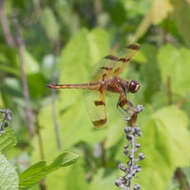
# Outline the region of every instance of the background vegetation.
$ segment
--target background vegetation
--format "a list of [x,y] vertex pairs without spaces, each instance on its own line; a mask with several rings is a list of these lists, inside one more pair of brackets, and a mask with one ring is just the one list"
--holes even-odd
[[[76,83],[88,81],[94,65],[110,52],[116,55],[128,44],[135,41],[141,44],[141,50],[126,68],[122,76],[127,79],[136,79],[142,84],[142,88],[137,94],[129,96],[130,100],[136,104],[143,104],[145,109],[139,116],[139,124],[143,131],[143,136],[140,141],[142,145],[141,151],[146,155],[146,159],[142,162],[142,171],[135,180],[145,189],[162,190],[166,189],[173,190],[181,189],[186,190],[190,188],[190,133],[189,128],[190,102],[189,98],[190,94],[190,34],[190,0],[182,0],[69,0],[33,0],[29,1],[23,0],[0,0],[0,19],[1,23],[0,34],[0,107],[12,110],[12,119],[8,127],[1,132],[0,139],[0,189],[12,190],[23,189],[37,190],[41,189],[70,190],[118,189],[114,184],[116,180],[121,174],[117,166],[120,161],[125,162],[126,158],[122,152],[125,141],[123,130],[125,124],[120,114],[116,108],[117,96],[112,94],[107,98],[108,122],[107,127],[101,130],[94,129],[91,123],[86,110],[82,90],[52,92],[45,86],[51,82],[68,83]],[[24,82],[26,77],[28,83]]]

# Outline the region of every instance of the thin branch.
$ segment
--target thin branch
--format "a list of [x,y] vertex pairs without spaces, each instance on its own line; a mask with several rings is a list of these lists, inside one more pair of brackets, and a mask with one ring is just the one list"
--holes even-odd
[[13,21],[14,26],[16,33],[16,45],[18,49],[19,62],[20,66],[21,77],[23,88],[23,93],[25,101],[26,118],[28,123],[30,135],[32,138],[34,134],[33,115],[30,105],[30,101],[29,92],[28,88],[26,75],[24,69],[23,51],[24,47],[23,41],[20,34],[18,20],[17,22],[16,16],[14,16]]
[[5,0],[0,0],[0,20],[2,27],[3,33],[6,41],[9,47],[10,46],[11,48],[15,47],[15,45],[14,38],[13,38],[11,33],[10,30],[7,17],[5,12],[4,1]]

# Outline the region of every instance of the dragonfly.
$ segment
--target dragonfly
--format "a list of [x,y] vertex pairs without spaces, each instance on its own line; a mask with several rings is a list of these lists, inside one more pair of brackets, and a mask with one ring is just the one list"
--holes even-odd
[[49,84],[48,87],[52,89],[85,89],[87,92],[87,101],[90,106],[88,110],[92,110],[91,113],[91,118],[93,125],[97,128],[104,127],[107,121],[106,104],[105,100],[107,92],[115,93],[119,94],[119,98],[117,104],[117,106],[126,112],[135,113],[135,108],[131,102],[127,99],[127,93],[136,93],[141,87],[140,83],[135,80],[126,80],[118,76],[124,69],[126,65],[134,56],[140,48],[139,44],[131,44],[127,47],[127,51],[125,57],[118,57],[110,54],[104,57],[106,64],[101,65],[98,70],[95,76],[91,82],[78,84]]

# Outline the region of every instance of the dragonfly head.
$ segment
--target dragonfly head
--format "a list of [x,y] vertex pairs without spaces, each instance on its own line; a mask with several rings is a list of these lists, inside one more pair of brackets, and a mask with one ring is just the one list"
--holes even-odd
[[131,80],[129,83],[128,88],[129,92],[134,93],[136,93],[139,89],[141,87],[140,83],[139,83],[135,80]]

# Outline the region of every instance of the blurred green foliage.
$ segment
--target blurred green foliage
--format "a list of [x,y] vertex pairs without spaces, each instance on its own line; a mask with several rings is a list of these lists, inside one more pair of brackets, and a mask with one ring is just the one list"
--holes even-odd
[[[189,35],[190,17],[190,0],[184,0],[82,0],[74,1],[58,0],[52,1],[48,0],[16,1],[7,0],[0,3],[0,19],[1,23],[0,34],[0,108],[9,108],[13,113],[13,118],[9,127],[0,136],[0,149],[2,153],[0,157],[0,170],[1,176],[0,189],[22,189],[39,190],[43,188],[41,182],[45,183],[47,189],[64,190],[73,190],[118,189],[113,183],[122,174],[117,167],[119,162],[126,162],[126,157],[122,154],[123,146],[126,142],[123,131],[125,125],[122,114],[116,108],[118,97],[113,94],[108,95],[106,100],[108,116],[108,122],[105,128],[98,130],[93,128],[85,104],[83,90],[62,90],[53,92],[46,87],[48,83],[75,83],[88,82],[93,73],[97,63],[101,63],[102,58],[108,54],[118,55],[125,50],[126,45],[135,41],[141,44],[141,49],[125,69],[121,76],[129,80],[138,80],[141,84],[141,90],[136,94],[127,96],[135,105],[140,104],[144,105],[144,110],[139,116],[138,124],[142,129],[143,135],[140,141],[142,145],[141,151],[146,154],[146,158],[142,163],[142,170],[134,182],[140,183],[143,189],[168,190],[180,189],[187,190],[190,186],[190,133],[189,129],[190,105],[189,97],[190,93],[189,87],[190,81],[190,39]],[[29,92],[35,130],[35,135],[32,139],[29,134],[25,108],[26,103],[23,94],[23,88],[21,76],[18,48],[7,43],[7,38],[12,37],[14,42],[16,38],[13,20],[15,14],[19,24],[19,29],[24,42],[23,55],[24,66]],[[73,165],[62,169],[58,169],[64,166],[65,162]],[[10,30],[11,36],[7,35],[5,26]],[[7,25],[3,25],[4,18],[8,20]],[[177,173],[180,168],[181,178]],[[1,16],[4,9],[5,17]],[[58,131],[54,130],[58,125]],[[41,181],[45,176],[45,181]]]

